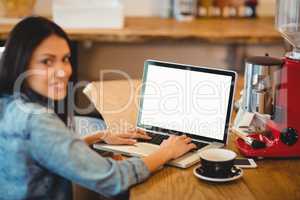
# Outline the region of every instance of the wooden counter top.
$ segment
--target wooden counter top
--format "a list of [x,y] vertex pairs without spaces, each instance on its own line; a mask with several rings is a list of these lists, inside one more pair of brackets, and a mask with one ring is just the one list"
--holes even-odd
[[[83,41],[87,40],[105,42],[141,42],[159,40],[194,40],[211,43],[225,43],[248,44],[266,44],[282,42],[283,40],[278,32],[274,29],[274,22],[273,18],[243,19],[200,19],[190,22],[180,22],[170,19],[164,19],[151,17],[137,17],[133,18],[126,18],[125,23],[125,28],[120,30],[100,29],[66,29],[67,32],[72,40]],[[0,40],[5,40],[13,25],[0,25]]]

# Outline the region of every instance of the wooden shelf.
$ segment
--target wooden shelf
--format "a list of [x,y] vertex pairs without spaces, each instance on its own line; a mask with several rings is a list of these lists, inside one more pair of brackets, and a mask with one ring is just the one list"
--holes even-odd
[[[278,43],[283,41],[279,33],[275,30],[273,18],[243,19],[200,19],[189,22],[179,22],[172,19],[164,19],[152,17],[135,17],[133,18],[126,18],[124,28],[120,30],[100,29],[66,29],[66,31],[72,40],[80,41],[91,40],[89,41],[110,42],[139,42],[169,40],[192,40],[210,43],[219,43],[250,44],[262,44]],[[14,25],[0,25],[0,39],[5,40],[13,26]]]

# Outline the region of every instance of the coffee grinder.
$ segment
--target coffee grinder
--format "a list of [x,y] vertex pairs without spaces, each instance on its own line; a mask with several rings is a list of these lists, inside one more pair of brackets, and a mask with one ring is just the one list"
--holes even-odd
[[[239,105],[239,110],[237,116],[233,125],[232,130],[243,136],[236,139],[236,146],[243,155],[250,157],[300,157],[300,89],[298,88],[300,85],[300,0],[277,0],[276,27],[285,39],[293,46],[293,50],[287,53],[283,59],[272,58],[267,55],[263,57],[255,57],[247,59],[246,64],[245,79],[244,90]],[[258,143],[263,145],[253,145]]]

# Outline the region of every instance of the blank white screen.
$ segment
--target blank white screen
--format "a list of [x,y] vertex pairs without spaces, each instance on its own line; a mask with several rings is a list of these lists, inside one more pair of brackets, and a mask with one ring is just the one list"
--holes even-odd
[[223,140],[225,128],[226,118],[232,78],[231,76],[222,75],[178,69],[149,65],[146,77],[147,77],[141,111],[140,119],[142,124],[168,129],[205,137],[221,140]]

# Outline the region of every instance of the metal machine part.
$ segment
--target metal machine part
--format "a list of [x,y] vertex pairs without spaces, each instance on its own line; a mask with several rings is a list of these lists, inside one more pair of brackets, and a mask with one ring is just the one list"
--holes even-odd
[[276,92],[276,88],[279,83],[279,74],[281,66],[283,62],[279,59],[274,58],[267,56],[259,56],[255,57],[251,57],[246,60],[245,82],[244,91],[245,98],[241,108],[251,113],[257,112],[261,114],[273,115],[274,111]]
[[[265,131],[265,121],[274,118],[276,109],[276,98],[278,85],[280,84],[280,70],[282,66],[283,62],[282,60],[270,57],[268,55],[264,56],[249,57],[246,61],[246,65],[245,74],[244,87],[241,98],[239,101],[239,108],[238,113],[233,126],[237,128],[241,128],[241,126],[255,127],[257,131],[258,130]],[[254,116],[251,120],[247,119],[250,116]],[[247,125],[244,121],[248,121]]]

